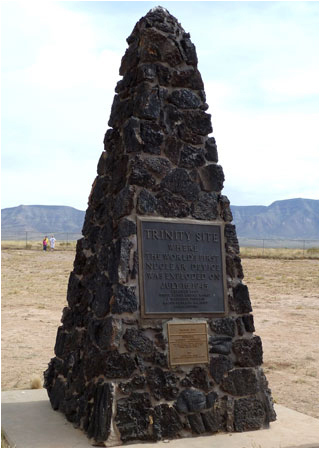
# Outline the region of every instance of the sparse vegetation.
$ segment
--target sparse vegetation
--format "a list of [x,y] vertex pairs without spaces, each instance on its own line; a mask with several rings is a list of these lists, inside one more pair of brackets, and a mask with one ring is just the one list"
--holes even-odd
[[41,376],[33,376],[30,383],[31,389],[38,389],[42,388],[43,383],[40,377]]
[[319,248],[300,249],[282,248],[267,248],[245,247],[240,247],[240,254],[241,258],[250,258],[281,259],[293,260],[300,259],[319,259]]
[[[31,242],[29,241],[26,245],[26,242],[22,240],[1,240],[1,250],[24,250],[43,251],[42,246],[42,242],[36,242],[38,241]],[[74,251],[76,247],[76,241],[57,241],[55,245],[55,251]],[[47,248],[47,253],[51,252],[50,247]]]
[[[264,367],[274,399],[279,403],[295,410],[318,417],[318,292],[319,284],[318,259],[275,259],[249,258],[243,257],[242,262],[245,277],[244,282],[248,285],[252,304],[256,335],[261,336],[264,352]],[[41,373],[46,369],[53,354],[57,330],[60,323],[62,310],[66,305],[66,297],[69,273],[72,269],[75,251],[58,251],[45,253],[41,250],[10,250],[2,250],[2,390],[30,388],[30,373]]]

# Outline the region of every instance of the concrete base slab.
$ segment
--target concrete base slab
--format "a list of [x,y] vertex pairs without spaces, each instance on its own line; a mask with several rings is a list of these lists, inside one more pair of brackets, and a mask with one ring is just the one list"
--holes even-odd
[[[11,447],[24,448],[54,448],[63,447],[68,448],[93,447],[83,432],[74,428],[61,413],[52,410],[45,389],[40,390],[15,390],[2,392],[2,429]],[[222,433],[206,436],[163,441],[156,443],[140,443],[122,446],[127,447],[154,448],[152,447],[201,448],[252,448],[256,447],[265,448],[299,447],[308,448],[319,447],[319,420],[276,404],[277,421],[271,424],[269,429],[239,433]]]

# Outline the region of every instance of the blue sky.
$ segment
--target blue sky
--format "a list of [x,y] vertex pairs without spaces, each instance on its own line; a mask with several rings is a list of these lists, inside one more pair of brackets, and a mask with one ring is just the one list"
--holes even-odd
[[126,39],[137,21],[153,7],[160,4],[168,9],[191,35],[192,42],[196,45],[200,71],[203,77],[209,110],[212,115],[213,134],[218,144],[219,162],[223,167],[226,180],[223,192],[234,205],[267,205],[276,200],[300,197],[318,199],[319,190],[319,3],[311,1],[204,1],[141,2],[77,1],[49,2],[1,1],[2,44],[1,159],[1,208],[30,204],[66,205],[85,210],[103,144],[116,84],[119,79],[120,61],[127,47]]

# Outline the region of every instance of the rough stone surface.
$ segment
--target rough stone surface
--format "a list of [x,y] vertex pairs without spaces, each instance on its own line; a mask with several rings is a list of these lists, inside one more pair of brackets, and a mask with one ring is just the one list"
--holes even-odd
[[121,435],[121,440],[124,442],[137,439],[143,440],[150,439],[151,435],[149,430],[150,418],[152,412],[152,408],[149,393],[132,393],[128,398],[118,399],[115,420],[116,423]]
[[209,345],[210,347],[209,352],[212,353],[222,354],[226,355],[230,354],[232,347],[232,338],[230,337],[216,337],[210,336],[209,339]]
[[233,342],[232,348],[234,353],[236,357],[236,363],[241,366],[260,366],[263,362],[263,358],[262,343],[260,337],[256,336],[250,339],[240,339]]
[[235,430],[239,432],[254,430],[261,428],[264,424],[265,416],[263,404],[258,399],[252,398],[243,398],[235,400],[234,408],[234,422]]
[[[82,230],[83,236],[77,243],[73,270],[69,278],[67,297],[55,343],[55,354],[44,374],[45,384],[53,409],[61,411],[73,425],[85,431],[95,445],[108,446],[131,441],[152,441],[224,431],[230,432],[257,429],[276,419],[270,390],[262,369],[262,346],[260,338],[252,334],[255,330],[248,288],[242,281],[244,275],[241,263],[239,245],[228,198],[222,194],[224,175],[218,160],[217,143],[211,134],[212,126],[202,79],[197,67],[198,60],[195,47],[177,20],[162,7],[156,7],[138,21],[127,41],[128,47],[121,61],[120,72],[122,79],[117,83],[108,125],[103,141],[103,151],[99,159]],[[176,221],[198,220],[199,226],[208,221],[223,224],[225,248],[221,253],[226,266],[228,301],[227,316],[195,316],[207,324],[210,364],[169,366],[168,357],[167,318],[141,318],[141,290],[138,276],[143,277],[138,255],[140,242],[137,233],[137,215],[172,218]],[[197,246],[179,245],[181,253],[180,267],[175,274],[184,273],[185,263],[184,256],[191,257],[196,267],[199,262]],[[156,241],[153,257],[157,260],[166,249],[166,243]],[[186,279],[189,291],[198,289],[197,284]],[[202,276],[201,265],[194,270]],[[190,323],[197,322],[191,313]]]
[[235,322],[233,318],[222,318],[220,319],[211,320],[210,323],[210,327],[215,334],[223,334],[232,337],[236,336],[235,335]]
[[194,389],[184,389],[180,394],[175,404],[176,407],[179,412],[187,413],[190,412],[197,412],[201,410],[206,408],[206,395],[202,392],[198,390]]
[[257,376],[255,372],[252,368],[239,368],[228,371],[227,375],[222,379],[221,388],[228,393],[235,396],[243,396],[257,393],[259,390],[259,385]]
[[183,428],[180,418],[176,410],[172,407],[166,404],[160,404],[154,408],[153,421],[153,434],[155,439],[158,440],[168,438],[173,438],[178,437],[179,433]]
[[223,355],[219,355],[216,357],[212,357],[210,360],[210,373],[213,378],[217,384],[221,384],[220,383],[225,373],[229,371],[234,367],[234,363],[227,357]]

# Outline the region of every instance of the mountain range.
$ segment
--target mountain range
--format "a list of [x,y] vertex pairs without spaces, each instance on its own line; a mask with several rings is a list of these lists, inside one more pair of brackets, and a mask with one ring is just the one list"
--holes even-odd
[[[277,201],[268,206],[231,206],[238,237],[256,239],[319,239],[319,200],[297,198]],[[81,234],[85,212],[71,207],[63,206],[21,205],[16,207],[1,209],[1,231],[3,240],[24,238],[27,232],[31,234],[69,233],[76,234]]]

